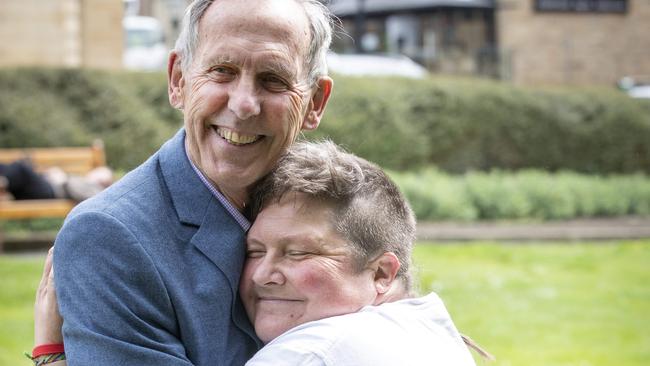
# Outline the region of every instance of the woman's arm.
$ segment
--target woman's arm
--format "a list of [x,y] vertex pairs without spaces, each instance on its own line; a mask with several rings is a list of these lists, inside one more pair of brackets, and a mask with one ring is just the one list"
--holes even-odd
[[[54,277],[52,265],[53,253],[54,247],[49,250],[45,263],[43,273],[36,295],[34,310],[34,322],[35,326],[34,337],[34,342],[35,346],[50,344],[63,344],[63,338],[61,329],[63,320],[59,313],[55,289]],[[66,361],[56,361],[56,362],[46,364],[49,366],[66,366]]]

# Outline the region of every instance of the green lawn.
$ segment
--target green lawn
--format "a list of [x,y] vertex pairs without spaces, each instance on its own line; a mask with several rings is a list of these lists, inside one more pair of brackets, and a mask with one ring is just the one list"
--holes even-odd
[[33,304],[36,289],[40,280],[45,253],[39,256],[0,256],[0,365],[4,366],[33,365],[23,354],[24,351],[31,351],[33,339]]
[[446,246],[418,246],[415,257],[420,272],[422,293],[433,289],[443,298],[459,329],[483,345],[498,358],[494,365],[558,366],[647,365],[650,360],[650,240],[589,245],[581,244],[510,245],[483,243],[479,244]]
[[[460,330],[473,338],[498,357],[493,366],[549,366],[646,365],[650,359],[650,241],[629,241],[592,244],[536,244],[514,245],[491,243],[477,243],[457,245],[421,245],[416,248],[415,257],[423,293],[433,289],[441,295]],[[21,353],[30,349],[32,342],[32,303],[44,256],[0,256],[0,365],[30,365]]]

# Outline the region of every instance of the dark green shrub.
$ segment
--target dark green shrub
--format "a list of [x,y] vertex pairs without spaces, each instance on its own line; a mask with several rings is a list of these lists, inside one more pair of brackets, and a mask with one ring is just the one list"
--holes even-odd
[[[650,103],[632,99],[615,90],[562,88],[552,89],[527,89],[487,80],[436,78],[417,80],[397,78],[355,78],[334,76],[336,87],[320,128],[306,137],[311,138],[329,137],[356,153],[387,168],[402,171],[435,165],[445,171],[461,173],[470,171],[513,170],[532,168],[554,171],[569,170],[596,174],[650,172]],[[115,168],[130,169],[142,161],[182,125],[182,114],[169,106],[165,74],[159,73],[107,72],[64,69],[0,69],[0,146],[86,145],[96,136],[105,140],[110,164]],[[527,210],[519,202],[510,207],[485,208],[484,216],[504,210],[514,213]]]
[[17,69],[0,71],[0,81],[2,98],[0,114],[0,128],[3,132],[2,146],[63,146],[88,145],[95,138],[100,137],[105,143],[109,165],[115,168],[130,169],[142,162],[166,140],[177,129],[161,121],[160,115],[146,102],[140,99],[136,88],[124,82],[126,75],[116,79],[113,73],[73,69]]
[[428,137],[412,121],[404,117],[409,115],[409,103],[403,99],[404,80],[392,79],[336,78],[332,99],[320,126],[315,132],[308,134],[308,138],[319,138],[326,136],[357,154],[388,168],[404,170],[409,168],[420,166],[426,161],[428,153]]
[[356,153],[391,169],[404,170],[434,164],[446,171],[459,172],[497,168],[511,170],[534,168],[554,171],[566,169],[590,173],[650,171],[650,103],[632,99],[615,90],[562,88],[544,90],[519,88],[487,80],[431,78],[427,80],[350,78],[335,77],[335,92],[323,122],[316,136],[327,135]]

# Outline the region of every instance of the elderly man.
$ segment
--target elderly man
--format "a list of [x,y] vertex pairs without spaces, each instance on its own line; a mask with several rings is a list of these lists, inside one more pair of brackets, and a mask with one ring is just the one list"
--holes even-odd
[[176,48],[170,55],[168,69],[170,103],[184,112],[184,128],[146,162],[101,194],[81,204],[70,214],[57,238],[55,254],[57,293],[64,319],[63,330],[68,362],[73,365],[242,365],[260,346],[237,294],[245,250],[244,239],[249,223],[241,212],[247,204],[250,187],[274,166],[278,158],[303,130],[315,129],[319,123],[332,89],[332,81],[326,76],[325,55],[331,39],[330,19],[326,9],[317,0],[196,0],[188,10]]
[[[247,366],[310,365],[348,366],[439,365],[470,366],[475,363],[440,299],[433,293],[421,298],[411,298],[410,258],[415,230],[415,220],[407,203],[395,186],[380,169],[364,160],[341,151],[332,143],[300,143],[291,147],[276,169],[260,183],[252,193],[252,209],[257,216],[247,237],[247,257],[240,285],[240,295],[257,334],[266,346],[248,362]],[[43,317],[36,316],[37,335],[49,332],[58,333],[54,301],[48,288],[48,277],[44,275],[36,307],[51,315],[46,323]]]

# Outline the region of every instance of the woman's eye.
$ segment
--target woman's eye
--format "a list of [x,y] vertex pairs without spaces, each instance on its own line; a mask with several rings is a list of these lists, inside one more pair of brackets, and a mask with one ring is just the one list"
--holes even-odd
[[287,253],[290,257],[295,258],[302,258],[307,256],[311,253],[303,251],[302,251],[290,251]]
[[265,254],[265,252],[260,250],[248,250],[246,253],[247,258],[260,258],[264,256]]

